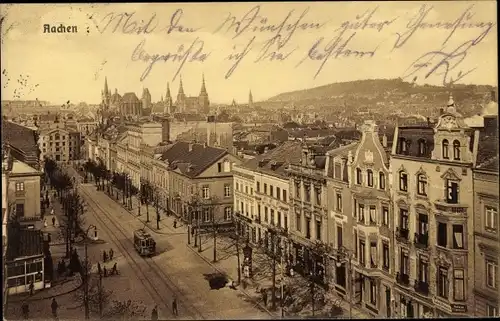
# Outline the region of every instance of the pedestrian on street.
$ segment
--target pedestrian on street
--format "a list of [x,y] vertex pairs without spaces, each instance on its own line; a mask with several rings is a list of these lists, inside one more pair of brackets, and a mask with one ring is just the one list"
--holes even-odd
[[48,226],[47,221],[48,220],[44,219],[44,227],[46,228]]
[[52,300],[51,306],[52,312],[53,317],[56,318],[57,318],[57,314],[58,304],[55,298],[55,296]]
[[102,273],[102,271],[100,263],[98,262],[97,266],[99,275],[103,274]]
[[22,310],[23,317],[24,319],[28,319],[29,315],[29,307],[27,302],[25,301],[24,301],[21,308]]
[[110,249],[109,254],[109,260],[111,261],[113,258],[113,253],[114,255],[113,249]]
[[55,226],[55,222],[56,220],[54,215],[52,218],[52,222],[53,226]]
[[103,262],[107,262],[107,254],[105,250],[103,252]]
[[177,226],[177,220],[174,220],[173,225],[174,228],[178,227]]
[[118,275],[117,264],[116,262],[115,262],[112,268],[111,274],[113,275],[117,274],[115,275]]
[[177,316],[178,314],[177,303],[177,299],[174,297],[172,304],[172,312],[174,316]]
[[154,320],[158,320],[158,315],[157,306],[156,304],[152,311],[151,315],[151,319]]
[[267,294],[267,290],[265,289],[263,289],[263,293],[262,293],[264,305],[267,306],[267,301],[268,297]]
[[33,280],[32,280],[29,285],[30,296],[34,294],[34,285]]
[[54,215],[54,209],[52,206],[51,211],[51,215]]
[[107,277],[107,270],[105,265],[103,269],[104,275],[104,277]]

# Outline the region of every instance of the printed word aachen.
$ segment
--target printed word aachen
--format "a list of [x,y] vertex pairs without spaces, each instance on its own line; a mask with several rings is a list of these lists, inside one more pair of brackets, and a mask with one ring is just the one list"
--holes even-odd
[[77,26],[68,26],[62,24],[62,23],[58,26],[53,26],[49,24],[44,24],[43,27],[43,33],[77,33],[78,31]]

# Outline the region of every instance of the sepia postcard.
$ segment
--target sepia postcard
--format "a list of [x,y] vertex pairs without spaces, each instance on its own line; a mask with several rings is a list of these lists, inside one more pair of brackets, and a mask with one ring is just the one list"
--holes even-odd
[[3,302],[4,319],[153,319],[328,319],[500,317],[499,262],[500,247],[499,204],[497,3],[493,1],[389,1],[305,2],[0,4],[1,49]]

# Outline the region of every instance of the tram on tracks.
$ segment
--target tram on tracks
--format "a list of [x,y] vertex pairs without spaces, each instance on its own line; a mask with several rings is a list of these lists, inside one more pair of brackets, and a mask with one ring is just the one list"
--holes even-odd
[[147,232],[143,229],[139,229],[139,230],[134,231],[134,246],[139,255],[144,256],[150,256],[154,254],[155,254],[156,248],[156,243],[152,236]]

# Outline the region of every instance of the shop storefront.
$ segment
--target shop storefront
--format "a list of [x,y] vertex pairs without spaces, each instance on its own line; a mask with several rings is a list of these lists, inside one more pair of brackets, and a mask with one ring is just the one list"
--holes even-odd
[[44,288],[44,260],[43,255],[37,255],[37,256],[28,258],[18,259],[7,263],[7,278],[8,294],[10,295],[28,292],[29,290],[30,283],[33,282],[35,290],[39,290]]

